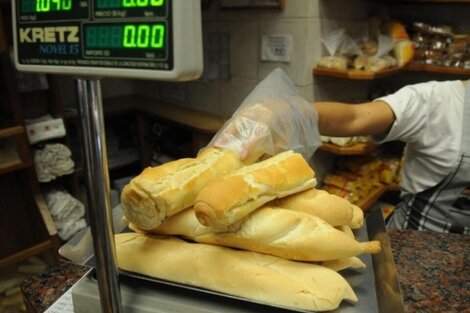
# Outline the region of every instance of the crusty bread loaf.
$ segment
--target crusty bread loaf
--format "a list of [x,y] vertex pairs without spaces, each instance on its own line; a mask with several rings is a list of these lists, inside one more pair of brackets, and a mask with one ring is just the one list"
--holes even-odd
[[345,269],[351,268],[356,269],[360,268],[364,268],[367,266],[357,257],[348,257],[350,258],[346,258],[334,260],[324,261],[319,264],[326,267],[327,267],[335,271],[341,271]]
[[121,196],[121,200],[124,213],[128,220],[144,230],[155,228],[166,218],[192,205],[197,194],[208,182],[218,176],[239,168],[245,164],[231,151],[214,148],[208,148],[203,151],[195,158],[187,158],[169,162],[156,167],[148,167],[140,174],[131,180],[124,188]]
[[239,169],[229,174],[214,180],[200,191],[195,199],[194,206],[195,213],[199,221],[204,225],[218,230],[225,229],[231,224],[241,219],[262,205],[278,197],[282,197],[314,187],[316,183],[314,172],[301,154],[290,151],[285,151],[270,158]]
[[[180,235],[198,242],[238,248],[273,255],[287,259],[307,261],[318,261],[333,260],[351,257],[364,253],[380,253],[380,245],[379,241],[359,242],[348,234],[335,228],[316,216],[301,212],[267,206],[263,206],[238,223],[238,229],[233,231],[226,231],[217,233],[199,223],[190,208],[167,219],[157,228],[149,232],[164,235]],[[130,228],[139,231],[134,226]]]
[[341,275],[330,269],[323,266],[286,260],[272,256],[251,252],[235,250],[228,248],[197,243],[188,243],[174,237],[158,238],[135,233],[125,233],[116,235],[116,252],[118,265],[121,269],[183,284],[199,287],[271,305],[294,309],[317,311],[324,311],[336,309],[342,300],[357,301],[357,297],[349,284]]
[[364,214],[363,210],[359,207],[353,204],[352,203],[353,213],[353,218],[349,226],[353,229],[357,229],[361,227],[363,225],[364,219]]
[[345,199],[322,190],[313,188],[285,197],[274,200],[275,205],[280,207],[297,211],[300,211],[318,216],[333,226],[352,225],[354,212],[352,204]]

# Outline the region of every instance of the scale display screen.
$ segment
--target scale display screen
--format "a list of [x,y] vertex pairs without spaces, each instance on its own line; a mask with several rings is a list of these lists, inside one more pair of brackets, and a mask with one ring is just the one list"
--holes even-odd
[[95,74],[106,74],[112,76],[141,77],[145,78],[152,77],[156,73],[134,73],[133,70],[168,72],[167,77],[185,76],[181,73],[202,72],[202,49],[200,23],[200,0],[15,0],[13,5],[14,21],[15,58],[18,69],[33,71]]

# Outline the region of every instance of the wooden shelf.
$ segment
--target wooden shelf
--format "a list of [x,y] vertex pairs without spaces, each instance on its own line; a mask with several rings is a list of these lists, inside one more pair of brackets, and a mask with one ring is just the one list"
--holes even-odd
[[6,128],[0,130],[0,174],[6,173],[31,166],[32,162],[31,158],[27,152],[28,147],[28,143],[25,135],[24,134],[24,128],[21,126],[17,126],[15,127]]
[[322,76],[326,76],[346,79],[355,80],[371,80],[380,78],[390,76],[403,71],[404,67],[397,67],[385,69],[381,71],[375,72],[366,71],[360,70],[345,70],[347,71],[318,67],[313,69],[314,75]]
[[376,149],[376,145],[371,142],[367,142],[369,143],[357,143],[353,145],[347,146],[338,146],[334,144],[330,143],[323,143],[321,147],[320,146],[320,150],[339,155],[362,155],[367,153],[375,149]]
[[46,240],[19,252],[11,255],[2,259],[0,259],[0,269],[3,268],[7,267],[14,264],[25,260],[33,256],[51,249],[53,247],[53,243],[52,240]]
[[379,72],[371,72],[356,70],[348,70],[346,71],[317,67],[313,69],[313,75],[339,78],[353,80],[372,80],[394,75],[403,72],[418,72],[442,74],[466,76],[470,76],[470,69],[466,69],[433,65],[422,64],[418,63],[411,63],[403,67],[387,69]]
[[407,71],[432,73],[445,74],[457,75],[470,76],[470,69],[466,69],[451,67],[424,64],[416,63],[410,63],[406,68]]
[[16,125],[16,126],[7,127],[0,129],[0,138],[4,138],[18,135],[22,134],[26,131],[25,130],[23,126]]
[[382,2],[390,3],[419,3],[434,4],[432,3],[439,4],[470,4],[470,0],[382,0]]
[[361,208],[363,211],[367,211],[379,198],[389,190],[387,186],[383,185],[380,185],[374,189],[369,193],[367,197],[361,199],[355,203],[354,204]]

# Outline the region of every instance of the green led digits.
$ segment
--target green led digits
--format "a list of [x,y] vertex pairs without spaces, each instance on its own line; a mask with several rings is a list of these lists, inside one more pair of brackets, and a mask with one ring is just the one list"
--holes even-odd
[[97,0],[97,6],[99,9],[122,8],[137,8],[156,7],[160,7],[164,5],[165,0]]
[[126,24],[124,25],[93,25],[86,27],[85,32],[86,47],[89,49],[114,49],[118,48],[133,49],[159,49],[164,48],[165,28],[165,24]]
[[72,9],[72,0],[35,0],[36,4],[35,5],[35,12],[41,12],[60,11],[68,11]]
[[164,2],[164,0],[122,0],[123,7],[127,8],[130,7],[143,7],[152,6],[150,7],[162,6]]
[[123,46],[127,48],[154,48],[158,49],[163,47],[164,33],[165,29],[164,25],[159,24],[155,25],[142,24],[138,25],[129,25],[124,25],[124,31]]

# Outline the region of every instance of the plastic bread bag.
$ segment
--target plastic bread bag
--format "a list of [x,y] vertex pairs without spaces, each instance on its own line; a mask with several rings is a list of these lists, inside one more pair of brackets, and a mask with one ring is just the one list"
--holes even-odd
[[241,159],[254,162],[263,155],[271,156],[283,151],[292,150],[302,154],[307,161],[321,144],[318,126],[318,117],[315,108],[303,98],[283,70],[279,68],[273,71],[255,87],[232,116],[214,136],[208,146],[233,149]]
[[339,29],[330,33],[322,38],[322,42],[327,50],[329,55],[323,57],[318,61],[317,66],[320,67],[335,69],[340,70],[347,70],[349,63],[349,58],[341,54],[341,46],[343,45],[344,39],[346,35],[344,29]]
[[377,72],[387,68],[396,66],[396,59],[388,54],[393,49],[394,45],[393,41],[390,37],[382,35],[378,35],[377,51],[374,55],[370,56],[366,54],[361,55],[357,56],[354,61],[354,65],[355,69],[363,69],[367,71],[373,72]]

